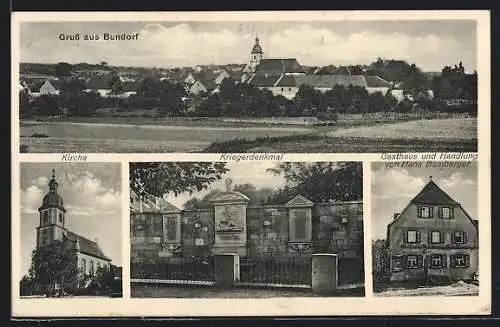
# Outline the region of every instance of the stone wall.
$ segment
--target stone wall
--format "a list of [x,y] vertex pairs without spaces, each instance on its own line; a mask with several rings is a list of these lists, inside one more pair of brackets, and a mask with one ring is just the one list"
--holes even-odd
[[[300,201],[291,206],[285,205],[251,206],[246,207],[246,257],[268,257],[309,256],[313,253],[336,253],[341,258],[361,258],[361,263],[363,256],[363,205],[362,201],[315,204],[308,206]],[[207,257],[213,255],[213,246],[215,242],[215,209],[204,209],[202,210],[179,210],[178,214],[154,212],[131,213],[131,257],[133,262],[153,262],[162,258],[182,258]],[[179,244],[167,242],[166,237],[168,233],[162,223],[162,218],[168,215],[172,217],[179,216],[181,235]],[[299,223],[295,224],[294,217],[291,213],[295,209],[311,213],[301,218],[311,225],[311,235],[307,235],[307,228],[303,229]],[[290,236],[290,229],[294,229],[294,237]],[[305,237],[297,242],[297,235]]]

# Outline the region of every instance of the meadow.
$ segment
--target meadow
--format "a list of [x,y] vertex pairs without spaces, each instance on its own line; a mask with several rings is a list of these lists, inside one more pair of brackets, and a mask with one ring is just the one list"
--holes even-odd
[[47,153],[81,152],[92,153],[203,152],[207,153],[238,152],[332,153],[423,152],[477,152],[477,118],[425,119],[392,123],[374,123],[358,126],[302,126],[294,124],[284,125],[239,121],[176,119],[159,121],[152,119],[132,119],[122,120],[114,118],[98,124],[90,119],[71,121],[22,121],[20,128],[20,144],[23,148],[22,152]]

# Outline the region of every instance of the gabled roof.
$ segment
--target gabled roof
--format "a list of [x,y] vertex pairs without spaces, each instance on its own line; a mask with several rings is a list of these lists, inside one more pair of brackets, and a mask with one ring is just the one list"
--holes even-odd
[[256,74],[261,75],[280,75],[286,73],[305,73],[304,69],[303,69],[295,58],[288,58],[284,59],[262,59],[259,64],[256,68]]
[[367,83],[363,75],[305,75],[301,76],[294,76],[297,86],[304,84],[308,85],[315,88],[332,88],[336,85],[342,85],[346,87],[350,86],[350,85],[354,86],[367,87]]
[[447,194],[431,179],[424,187],[411,201],[411,203],[420,204],[441,204],[458,205],[459,203],[453,199]]
[[131,201],[132,199],[131,208],[131,212],[141,212],[148,213],[177,213],[181,211],[180,209],[166,200],[162,198],[158,198],[158,200],[148,199],[143,200],[141,205],[139,198],[135,192],[131,192]]
[[88,239],[82,236],[72,232],[66,230],[64,235],[68,240],[73,242],[75,247],[78,240],[79,252],[92,256],[111,262],[112,260],[106,256],[100,247],[97,242]]
[[389,88],[393,86],[392,83],[389,82],[382,78],[378,76],[364,76],[365,79],[367,84],[367,87],[387,87]]
[[314,206],[314,202],[311,201],[303,196],[299,194],[294,197],[285,204],[285,207],[310,207]]
[[239,192],[235,191],[224,191],[226,192],[221,192],[216,194],[209,199],[209,202],[243,202],[248,203],[250,200],[247,196]]
[[275,86],[280,87],[296,87],[297,85],[296,81],[293,75],[283,75],[276,84]]
[[281,77],[281,73],[277,75],[264,76],[262,75],[253,75],[248,82],[248,84],[249,84],[256,87],[273,87],[276,83]]
[[86,89],[98,90],[101,89],[111,89],[110,84],[111,79],[109,77],[97,76],[96,77],[92,77],[87,80],[86,83]]

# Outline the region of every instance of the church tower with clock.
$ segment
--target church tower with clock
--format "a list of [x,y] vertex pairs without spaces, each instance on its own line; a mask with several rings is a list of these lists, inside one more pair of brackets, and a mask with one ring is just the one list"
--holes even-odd
[[60,241],[64,241],[65,223],[65,219],[66,211],[62,197],[58,193],[58,184],[55,175],[55,169],[52,172],[52,177],[49,182],[49,192],[44,197],[41,205],[38,209],[40,218],[39,227],[37,227],[37,248],[47,245],[56,240]]

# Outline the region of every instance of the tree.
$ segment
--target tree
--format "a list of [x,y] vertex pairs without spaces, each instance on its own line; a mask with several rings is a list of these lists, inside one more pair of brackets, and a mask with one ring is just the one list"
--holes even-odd
[[194,210],[205,209],[210,208],[210,199],[217,194],[221,193],[222,191],[218,189],[213,189],[215,190],[212,190],[200,199],[194,197],[184,203],[184,209],[189,210]]
[[77,265],[77,259],[74,250],[68,250],[61,241],[54,241],[49,244],[35,249],[32,253],[32,261],[29,273],[35,284],[48,294],[55,289],[56,285],[60,285],[64,289],[73,289],[76,285],[79,279],[79,273]]
[[60,77],[64,77],[71,76],[72,74],[73,67],[71,64],[64,62],[60,62],[59,64],[58,62],[54,68],[54,72],[55,76]]
[[52,95],[48,95],[44,94],[36,99],[34,103],[34,107],[36,107],[39,115],[46,116],[59,115],[61,112],[59,108],[58,101],[56,97]]
[[229,171],[225,162],[136,162],[130,164],[130,174],[129,179],[131,190],[140,196],[152,196],[161,197],[166,194],[171,193],[176,196],[181,193],[187,193],[191,194],[196,191],[200,191],[207,188],[211,183],[221,179],[222,175]]
[[301,194],[316,202],[341,201],[352,201],[362,199],[362,166],[361,162],[317,162],[313,163],[303,162],[300,163],[296,162],[285,162],[277,165],[273,168],[267,170],[276,175],[280,175],[285,178],[288,187],[287,192],[289,196]]
[[383,281],[389,278],[390,261],[389,254],[389,250],[387,246],[387,241],[382,239],[372,240],[372,258],[373,262],[372,266],[374,281]]

